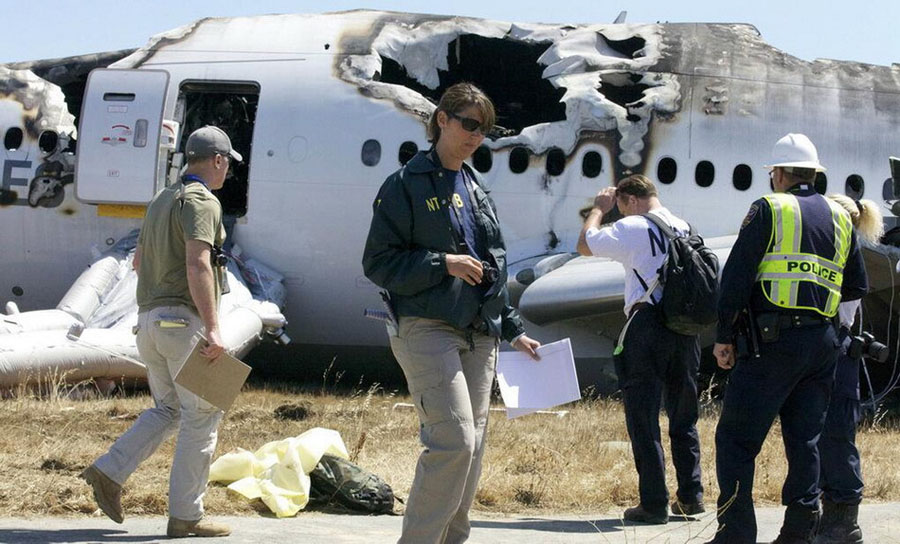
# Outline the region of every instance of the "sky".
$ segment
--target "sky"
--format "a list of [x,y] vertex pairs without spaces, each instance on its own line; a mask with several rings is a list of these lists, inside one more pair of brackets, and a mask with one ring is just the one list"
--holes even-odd
[[900,61],[900,0],[866,0],[854,2],[824,2],[820,0],[763,0],[740,2],[729,0],[623,0],[617,3],[600,0],[456,0],[444,3],[402,0],[354,1],[255,0],[251,1],[209,0],[40,0],[0,0],[0,63],[61,57],[139,47],[147,42],[150,36],[209,16],[233,16],[281,13],[312,13],[360,8],[470,16],[513,22],[578,23],[611,23],[623,9],[628,12],[626,23],[671,22],[739,22],[754,24],[770,44],[805,60],[820,58],[857,61],[889,66]]

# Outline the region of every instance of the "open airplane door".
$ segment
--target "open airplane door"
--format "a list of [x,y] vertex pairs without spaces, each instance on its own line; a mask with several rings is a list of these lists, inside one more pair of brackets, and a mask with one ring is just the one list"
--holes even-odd
[[136,70],[96,69],[91,72],[88,79],[80,118],[75,179],[75,196],[83,202],[95,204],[147,204],[155,194],[160,180],[160,142],[166,93],[169,77],[168,72],[156,70]]

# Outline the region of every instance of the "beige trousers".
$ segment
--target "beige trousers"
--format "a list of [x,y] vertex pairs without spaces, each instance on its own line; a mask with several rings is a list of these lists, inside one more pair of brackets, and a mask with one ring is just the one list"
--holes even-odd
[[441,321],[414,317],[400,317],[398,336],[390,338],[392,350],[404,372],[420,421],[420,439],[425,448],[419,458],[404,518],[400,544],[452,544],[464,542],[468,538],[470,530],[468,512],[473,502],[481,471],[491,392],[497,357],[498,339],[476,333],[473,337],[474,350],[470,345],[465,333]]
[[[95,462],[95,467],[122,486],[140,463],[153,453],[173,432],[178,431],[175,454],[170,473],[169,498],[169,516],[183,520],[199,520],[203,515],[203,498],[206,489],[210,464],[217,440],[217,427],[223,415],[222,411],[175,383],[173,379],[190,349],[196,334],[204,328],[201,319],[189,309],[181,305],[157,308],[139,314],[138,329],[136,342],[141,359],[147,365],[148,381],[155,406],[143,412],[130,429],[113,444],[109,451]],[[160,321],[182,320],[184,327],[173,328],[160,326]]]

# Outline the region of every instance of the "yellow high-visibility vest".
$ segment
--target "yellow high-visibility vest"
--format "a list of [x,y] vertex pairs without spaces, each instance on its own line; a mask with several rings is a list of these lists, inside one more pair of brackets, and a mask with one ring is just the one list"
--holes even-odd
[[[772,229],[767,251],[758,267],[756,280],[764,282],[761,287],[767,299],[776,306],[788,309],[812,310],[827,317],[836,315],[841,298],[841,289],[844,268],[849,254],[852,232],[852,222],[849,214],[841,206],[825,198],[831,209],[834,231],[834,257],[830,259],[814,254],[801,252],[802,219],[800,206],[796,196],[786,193],[777,193],[764,196],[772,211]],[[824,307],[801,306],[798,299],[799,288],[803,281],[825,288],[829,292]]]

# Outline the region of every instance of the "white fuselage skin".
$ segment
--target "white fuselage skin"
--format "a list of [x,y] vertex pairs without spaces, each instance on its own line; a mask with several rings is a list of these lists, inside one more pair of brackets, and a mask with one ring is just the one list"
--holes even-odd
[[[362,273],[361,257],[376,192],[385,178],[399,167],[397,152],[405,140],[427,149],[423,121],[389,101],[370,97],[335,75],[337,45],[349,27],[366,29],[374,15],[363,13],[338,16],[286,16],[207,20],[186,39],[160,48],[139,67],[167,71],[170,75],[164,118],[172,118],[180,86],[185,81],[253,82],[259,86],[259,103],[253,136],[247,215],[238,220],[233,237],[246,253],[286,275],[288,331],[295,343],[361,346],[387,344],[383,327],[363,317],[365,307],[379,308],[377,289]],[[765,165],[774,142],[787,132],[803,132],[813,140],[828,171],[829,191],[844,193],[844,180],[853,173],[865,179],[865,196],[882,204],[882,185],[889,176],[887,156],[900,152],[900,131],[896,121],[900,107],[900,82],[891,93],[849,92],[827,85],[816,86],[768,81],[763,63],[756,78],[707,77],[701,65],[691,74],[678,74],[681,110],[668,121],[653,119],[648,145],[638,168],[657,181],[657,163],[666,156],[676,160],[678,172],[674,183],[658,183],[660,201],[673,213],[689,221],[706,239],[735,234],[751,202],[770,190]],[[615,183],[614,158],[607,140],[584,139],[569,155],[563,173],[553,177],[545,171],[545,155],[535,155],[523,174],[511,173],[505,139],[484,142],[493,149],[493,167],[482,176],[497,205],[513,274],[538,256],[574,251],[582,220],[579,211],[590,205],[596,192]],[[16,205],[0,208],[0,298],[16,301],[22,311],[53,307],[92,257],[92,248],[103,250],[141,223],[137,219],[98,217],[96,206],[78,202],[68,186],[64,203],[52,209]],[[730,100],[726,114],[710,114],[705,93],[726,81]],[[35,142],[29,139],[15,152],[0,148],[0,162],[39,157]],[[600,175],[591,179],[582,174],[582,157],[589,151],[599,152],[604,163]],[[732,172],[739,163],[751,166],[753,182],[748,190],[737,190],[732,183]],[[708,188],[694,182],[695,165],[707,159],[715,166],[715,179]],[[359,160],[364,141],[373,139],[381,143],[381,160],[373,167]],[[0,97],[0,135],[23,114]],[[583,357],[608,349],[608,337],[573,344]],[[569,332],[562,325],[535,330],[533,336],[545,341]],[[35,171],[12,168],[13,177],[31,179]],[[111,67],[129,68],[132,56]],[[594,331],[582,330],[584,338],[595,337]],[[559,240],[553,248],[551,231]]]

